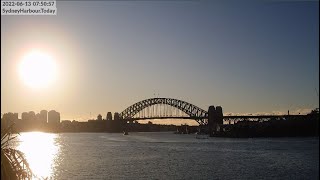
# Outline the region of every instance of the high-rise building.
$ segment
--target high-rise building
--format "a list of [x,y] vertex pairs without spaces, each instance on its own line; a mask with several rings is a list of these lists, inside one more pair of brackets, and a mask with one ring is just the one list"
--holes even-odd
[[41,122],[41,118],[40,113],[37,113],[36,115],[36,119],[37,123]]
[[120,119],[119,114],[120,113],[116,112],[114,114],[114,120],[119,120]]
[[29,119],[29,114],[27,112],[23,112],[21,116],[21,119],[24,121],[28,121]]
[[40,113],[40,118],[42,123],[47,123],[48,114],[47,110],[41,110]]
[[102,120],[102,115],[100,113],[97,117],[97,120]]
[[106,120],[112,120],[112,113],[110,112],[108,112],[106,118]]
[[29,114],[29,120],[35,121],[36,119],[36,115],[34,111],[29,111],[28,116]]
[[18,113],[13,113],[13,116],[14,120],[18,120]]
[[48,112],[48,123],[51,124],[59,124],[60,122],[60,113],[55,111],[56,110],[52,110]]

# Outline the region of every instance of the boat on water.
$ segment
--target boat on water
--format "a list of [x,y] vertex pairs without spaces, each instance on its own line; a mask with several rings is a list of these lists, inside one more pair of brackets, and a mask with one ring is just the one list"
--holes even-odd
[[198,134],[194,137],[197,139],[208,139],[208,135],[198,135]]
[[195,138],[200,139],[208,139],[208,134],[201,132],[196,132],[198,133],[194,133],[196,134]]

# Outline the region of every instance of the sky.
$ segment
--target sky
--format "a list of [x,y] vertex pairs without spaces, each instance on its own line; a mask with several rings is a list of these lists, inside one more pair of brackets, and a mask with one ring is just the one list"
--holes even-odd
[[[271,0],[251,1],[184,1],[57,1],[57,16],[1,16],[1,113],[14,112],[21,113],[25,111],[55,110],[61,113],[61,119],[85,121],[100,114],[105,117],[108,111],[119,112],[139,101],[155,97],[163,97],[179,99],[195,105],[205,110],[211,105],[222,106],[224,114],[242,114],[255,113],[278,114],[290,112],[295,113],[305,113],[319,106],[319,1],[275,1]],[[34,49],[50,54],[56,63],[58,71],[56,80],[43,89],[30,88],[23,83],[17,70],[22,58]]]

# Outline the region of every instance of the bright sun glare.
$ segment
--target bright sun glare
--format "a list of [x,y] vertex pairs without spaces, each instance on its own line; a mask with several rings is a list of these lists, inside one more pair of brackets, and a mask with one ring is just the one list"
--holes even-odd
[[37,51],[33,51],[28,54],[24,56],[20,64],[19,69],[19,73],[22,80],[25,84],[33,88],[41,88],[46,87],[52,83],[56,79],[57,75],[57,68],[55,62],[51,56],[50,55],[43,52]]

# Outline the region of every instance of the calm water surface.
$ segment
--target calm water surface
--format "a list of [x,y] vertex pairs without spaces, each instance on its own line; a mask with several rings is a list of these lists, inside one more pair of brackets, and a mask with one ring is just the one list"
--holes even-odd
[[34,173],[41,177],[48,177],[48,179],[75,179],[79,180],[96,179],[319,179],[319,138],[252,138],[244,139],[218,138],[198,139],[193,135],[179,135],[171,133],[131,133],[127,136],[116,133],[63,133],[57,134],[28,132],[21,134],[14,146],[24,152]]

